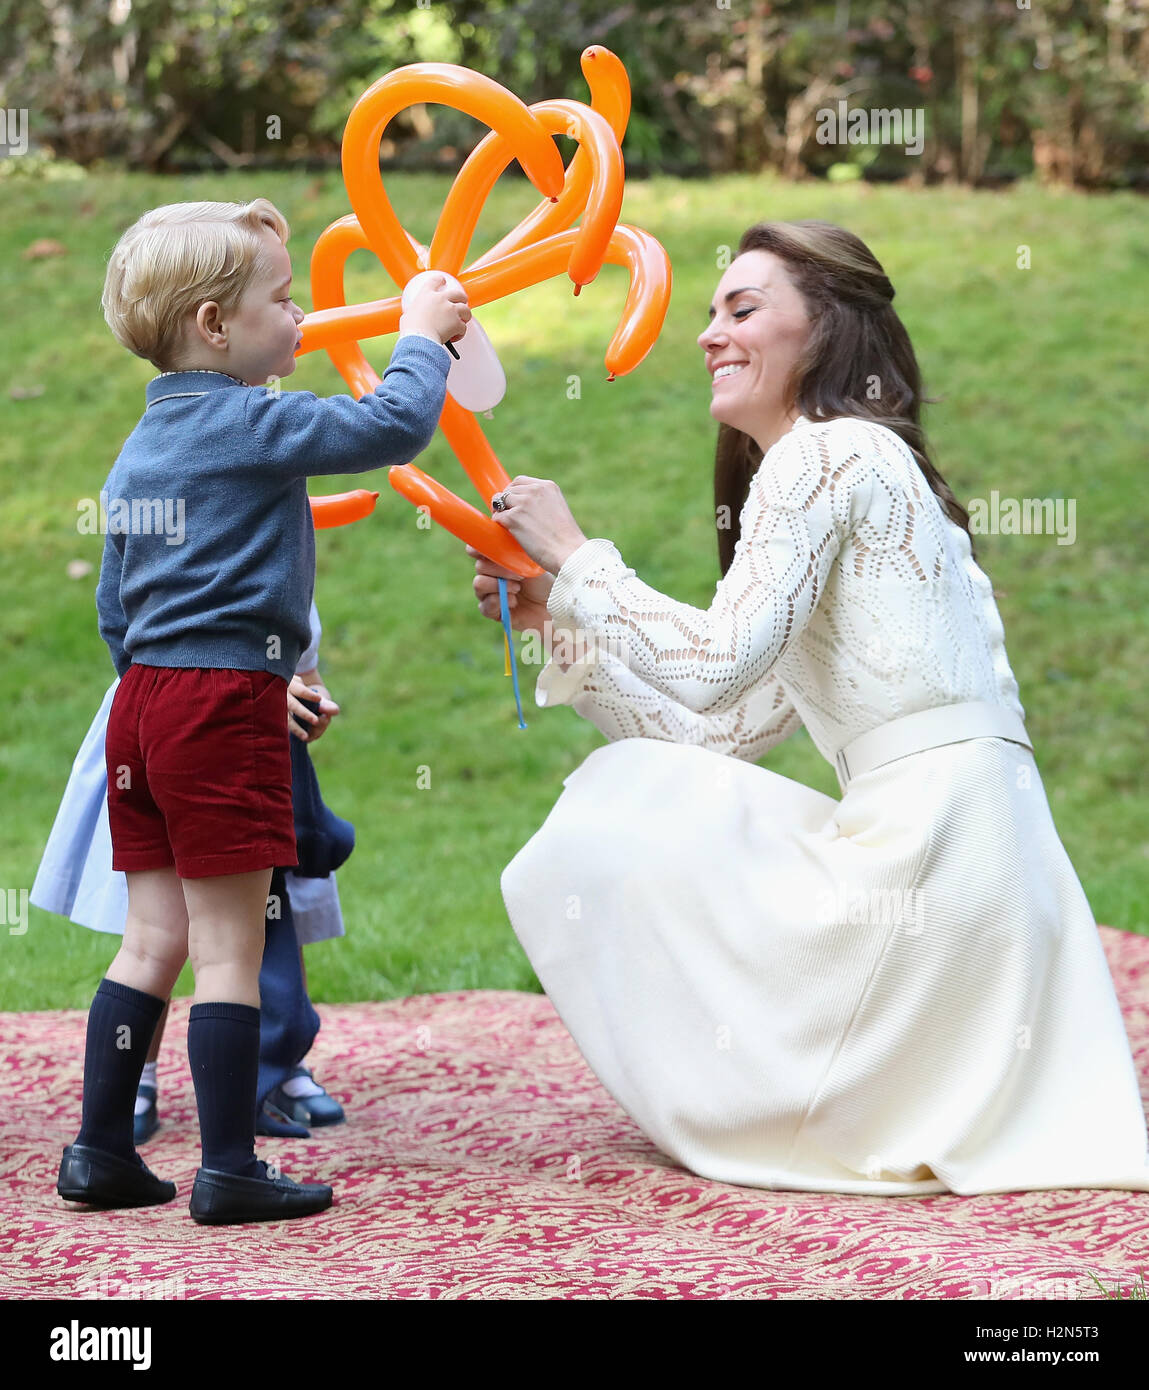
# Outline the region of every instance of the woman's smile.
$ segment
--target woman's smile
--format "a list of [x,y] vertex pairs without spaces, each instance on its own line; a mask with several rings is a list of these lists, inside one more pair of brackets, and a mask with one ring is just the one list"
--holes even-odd
[[747,363],[744,362],[740,363],[726,363],[719,366],[714,370],[713,379],[713,384],[716,385],[719,381],[727,379],[730,376],[741,372]]

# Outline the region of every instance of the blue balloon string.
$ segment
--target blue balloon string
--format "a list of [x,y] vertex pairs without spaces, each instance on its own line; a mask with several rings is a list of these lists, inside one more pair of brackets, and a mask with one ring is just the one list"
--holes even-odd
[[523,718],[517,671],[517,666],[507,597],[506,582],[505,578],[498,578],[498,583],[501,617],[511,664],[511,672],[518,719],[518,728],[523,729],[528,728]]

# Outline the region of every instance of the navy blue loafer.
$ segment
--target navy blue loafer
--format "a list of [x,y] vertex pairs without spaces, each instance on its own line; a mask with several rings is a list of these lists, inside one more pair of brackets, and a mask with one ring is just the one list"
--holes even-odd
[[57,1185],[58,1194],[66,1200],[107,1208],[131,1207],[166,1203],[176,1196],[176,1186],[172,1183],[158,1178],[137,1157],[134,1161],[85,1145],[73,1144],[64,1149]]
[[338,1124],[345,1121],[345,1113],[342,1106],[317,1082],[307,1067],[299,1065],[293,1071],[287,1081],[269,1093],[268,1102],[290,1119],[313,1128]]
[[290,1219],[314,1214],[332,1205],[333,1189],[325,1184],[300,1184],[282,1175],[272,1177],[265,1163],[259,1161],[264,1176],[246,1177],[201,1167],[197,1172],[190,1202],[191,1216],[200,1224],[239,1224],[262,1221]]
[[269,1098],[256,1114],[256,1134],[265,1137],[290,1138],[310,1138],[310,1131],[304,1126],[293,1121],[276,1105]]

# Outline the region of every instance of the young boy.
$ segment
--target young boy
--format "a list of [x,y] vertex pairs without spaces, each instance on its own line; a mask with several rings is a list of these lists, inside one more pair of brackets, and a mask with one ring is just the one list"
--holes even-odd
[[191,1196],[191,1214],[200,1223],[220,1224],[303,1216],[331,1205],[330,1186],[295,1184],[253,1156],[259,1045],[259,973],[271,868],[296,864],[286,690],[308,637],[315,545],[305,480],[314,475],[357,473],[410,460],[429,444],[441,414],[450,359],[444,343],[463,335],[470,313],[462,294],[430,281],[403,316],[389,367],[375,392],[358,400],[260,388],[294,370],[302,311],[291,301],[287,222],[262,197],[246,205],[205,202],[165,206],[149,212],[123,234],[110,259],[102,303],[109,326],[122,344],[161,370],[146,388],[146,408],[104,484],[109,520],[97,593],[99,627],[121,680],[111,707],[105,743],[113,869],[125,871],[130,899],[123,944],[97,991],[88,1018],[81,1133],[64,1151],[57,1188],[63,1198],[112,1208],[163,1203],[176,1193],[141,1162],[132,1141],[134,1101],[151,1034],[189,952],[196,978],[187,1042],[201,1128],[202,1158]]
[[[338,1124],[345,1118],[342,1108],[302,1065],[321,1024],[308,997],[302,945],[345,935],[335,870],[354,846],[354,826],[325,807],[310,756],[310,748],[340,712],[317,667],[322,624],[313,599],[310,616],[311,641],[287,690],[298,869],[273,871],[260,973],[260,1048],[256,1135],[308,1138],[308,1127]],[[57,913],[90,930],[123,936],[128,910],[126,875],[112,870],[105,740],[109,712],[120,677],[115,676],[78,750],[31,889],[30,902],[45,911]],[[159,1128],[157,1063],[167,1016],[162,1014],[153,1034],[135,1101],[133,1139],[138,1150]],[[311,709],[319,693],[318,713]]]

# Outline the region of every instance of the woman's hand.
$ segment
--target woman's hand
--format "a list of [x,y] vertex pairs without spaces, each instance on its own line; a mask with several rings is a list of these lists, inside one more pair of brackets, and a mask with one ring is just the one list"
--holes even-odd
[[545,639],[544,634],[550,630],[550,617],[547,607],[547,599],[554,580],[550,574],[524,579],[497,565],[468,544],[466,553],[475,558],[476,577],[472,584],[481,615],[501,622],[497,578],[507,578],[507,599],[512,629],[517,631],[534,632]]
[[[310,743],[321,737],[328,727],[332,717],[340,712],[340,706],[330,698],[330,693],[319,678],[318,669],[292,676],[287,695],[289,732],[302,741]],[[319,698],[319,716],[299,701],[300,696],[313,701]]]
[[569,555],[588,539],[578,527],[556,482],[518,474],[501,493],[507,504],[506,509],[492,512],[492,519],[507,530],[529,556],[552,575],[556,575]]

